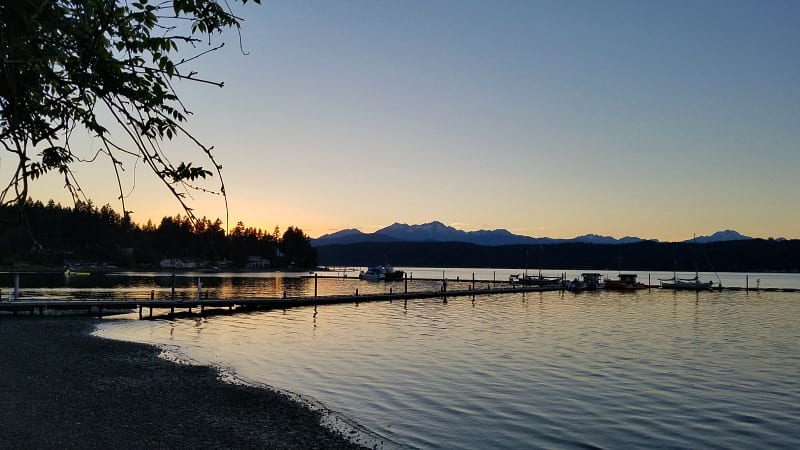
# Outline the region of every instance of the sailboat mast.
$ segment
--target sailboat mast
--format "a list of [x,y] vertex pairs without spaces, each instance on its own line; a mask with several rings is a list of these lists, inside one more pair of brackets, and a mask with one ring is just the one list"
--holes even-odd
[[542,271],[543,257],[543,246],[544,245],[540,244],[540,248],[539,275],[539,279],[543,278],[542,277],[542,274],[541,269]]
[[695,247],[694,252],[694,261],[696,272],[696,281],[699,282],[699,272],[697,260],[697,248],[696,237],[696,233],[693,233],[693,242]]
[[525,268],[525,269],[524,275],[527,280],[528,262],[529,250],[527,249],[526,249]]

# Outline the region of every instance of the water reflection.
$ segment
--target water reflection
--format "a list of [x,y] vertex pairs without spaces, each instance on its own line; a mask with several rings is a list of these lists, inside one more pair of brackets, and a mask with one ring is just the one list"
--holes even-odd
[[800,403],[796,373],[800,357],[797,345],[798,293],[763,293],[758,297],[739,292],[676,293],[655,290],[632,293],[607,292],[589,295],[555,292],[439,299],[335,305],[174,321],[167,333],[157,321],[129,321],[117,326],[118,336],[179,345],[192,359],[231,368],[243,379],[271,384],[316,398],[401,445],[420,448],[690,448],[794,447],[800,436],[795,425]]
[[[198,292],[198,281],[202,284],[201,295],[210,298],[244,298],[265,297],[272,298],[306,296],[313,296],[315,291],[320,295],[332,295],[381,293],[409,291],[439,291],[442,287],[441,275],[448,277],[447,290],[467,289],[474,285],[477,289],[491,288],[495,281],[506,281],[509,274],[521,272],[508,269],[442,269],[402,268],[412,279],[405,281],[383,283],[358,280],[354,274],[345,278],[334,277],[332,273],[320,273],[317,279],[307,273],[195,273],[133,272],[97,273],[78,276],[65,276],[62,272],[44,273],[19,273],[21,297],[29,299],[139,299],[194,298]],[[732,273],[721,273],[720,277],[725,287],[744,287],[750,278],[759,280],[759,288],[800,288],[800,274],[760,274],[756,276]],[[15,273],[0,272],[0,292],[7,296],[13,289]],[[643,278],[654,280],[669,274],[665,273],[652,273]],[[561,271],[568,278],[575,276],[579,271]],[[717,274],[701,274],[701,278],[712,279]],[[760,292],[751,292],[747,295],[757,296]],[[635,291],[623,295],[636,296]],[[559,273],[550,270],[550,275]],[[591,295],[589,292],[576,295]],[[696,296],[698,301],[704,294]],[[563,294],[571,297],[577,294]],[[647,272],[639,271],[640,275]]]

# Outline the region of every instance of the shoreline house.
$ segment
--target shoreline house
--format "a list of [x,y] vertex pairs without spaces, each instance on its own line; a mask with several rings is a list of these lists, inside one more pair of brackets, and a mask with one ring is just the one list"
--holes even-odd
[[270,269],[270,260],[266,258],[259,256],[249,256],[247,260],[247,264],[246,265],[247,269],[259,270],[264,269]]
[[195,269],[198,267],[196,262],[193,260],[185,260],[177,258],[165,258],[160,261],[160,268],[183,269]]

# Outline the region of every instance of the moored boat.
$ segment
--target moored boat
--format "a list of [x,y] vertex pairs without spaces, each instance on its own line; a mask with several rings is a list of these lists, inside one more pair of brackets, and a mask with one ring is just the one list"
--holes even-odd
[[68,277],[77,276],[90,276],[91,274],[90,272],[86,271],[77,271],[73,269],[69,268],[68,268],[64,270],[64,275]]
[[543,276],[540,272],[538,275],[528,275],[526,274],[522,275],[516,274],[510,275],[509,282],[513,284],[519,284],[525,286],[554,286],[562,284],[562,277]]
[[360,279],[372,281],[391,281],[402,280],[404,276],[404,272],[401,270],[396,270],[391,266],[373,266],[375,267],[370,267],[365,271],[361,271],[359,275]]
[[604,285],[606,289],[611,290],[626,291],[633,290],[646,289],[649,287],[645,284],[637,281],[638,274],[626,274],[620,273],[617,280],[605,278]]
[[694,277],[690,278],[678,278],[677,276],[667,279],[659,279],[662,288],[666,289],[681,290],[710,290],[713,286],[713,282],[711,281],[704,282],[700,280],[698,274]]
[[605,287],[602,278],[601,280],[602,275],[598,273],[581,273],[581,279],[576,278],[566,284],[566,289],[574,292],[589,291],[596,291],[601,290]]
[[[697,291],[704,290],[708,290],[712,289],[714,283],[711,281],[704,282],[700,281],[699,274],[697,270],[697,259],[695,254],[695,276],[691,278],[679,278],[677,275],[677,271],[675,271],[673,277],[668,279],[659,279],[662,288],[676,290],[693,290]],[[696,246],[696,237],[693,237],[693,241]],[[720,280],[720,290],[722,286]]]

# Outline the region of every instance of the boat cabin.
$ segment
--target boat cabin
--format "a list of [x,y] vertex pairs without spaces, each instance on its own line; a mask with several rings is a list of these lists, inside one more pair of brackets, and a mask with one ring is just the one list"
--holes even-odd
[[583,288],[586,290],[597,290],[603,288],[602,274],[598,273],[581,273]]
[[583,282],[588,284],[593,283],[595,284],[600,283],[602,275],[599,273],[582,273],[581,276],[583,280]]
[[637,282],[637,274],[619,274],[618,277],[620,282],[621,282],[627,285],[635,285]]

